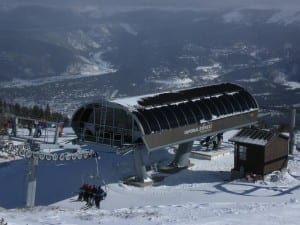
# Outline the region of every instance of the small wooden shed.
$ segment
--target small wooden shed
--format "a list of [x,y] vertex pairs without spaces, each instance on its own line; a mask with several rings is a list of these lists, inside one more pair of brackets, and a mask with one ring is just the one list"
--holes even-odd
[[254,174],[259,176],[263,176],[277,170],[281,170],[287,167],[288,157],[288,136],[282,134],[275,130],[263,130],[255,128],[244,128],[228,141],[234,142],[234,167],[231,174],[235,177],[242,177],[248,174]]

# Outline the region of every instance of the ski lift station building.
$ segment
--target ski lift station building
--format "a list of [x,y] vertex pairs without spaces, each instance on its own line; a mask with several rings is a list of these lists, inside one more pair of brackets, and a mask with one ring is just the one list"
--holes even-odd
[[222,83],[214,85],[199,87],[169,92],[158,93],[140,96],[109,100],[104,99],[100,101],[84,105],[75,112],[72,119],[72,126],[75,132],[80,139],[86,142],[108,146],[116,150],[120,150],[132,147],[142,146],[150,151],[163,148],[170,145],[179,144],[179,148],[184,152],[191,148],[194,140],[219,133],[222,133],[227,130],[234,129],[251,125],[257,122],[258,104],[251,94],[242,87],[238,85],[230,83]]

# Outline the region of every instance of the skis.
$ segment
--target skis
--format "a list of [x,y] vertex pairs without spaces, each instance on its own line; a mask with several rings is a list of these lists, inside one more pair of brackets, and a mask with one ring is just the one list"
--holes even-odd
[[87,210],[93,207],[91,206],[93,205],[86,205],[80,208],[82,210]]

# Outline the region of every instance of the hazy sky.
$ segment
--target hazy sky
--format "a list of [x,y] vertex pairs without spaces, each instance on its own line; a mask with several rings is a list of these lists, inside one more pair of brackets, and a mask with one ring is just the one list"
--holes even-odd
[[15,6],[20,4],[24,5],[33,4],[45,5],[57,7],[69,7],[73,8],[90,7],[100,7],[113,6],[117,8],[122,7],[164,7],[187,8],[201,9],[206,8],[220,9],[229,8],[267,8],[274,9],[272,8],[281,9],[300,9],[300,0],[0,0],[0,6],[5,7]]

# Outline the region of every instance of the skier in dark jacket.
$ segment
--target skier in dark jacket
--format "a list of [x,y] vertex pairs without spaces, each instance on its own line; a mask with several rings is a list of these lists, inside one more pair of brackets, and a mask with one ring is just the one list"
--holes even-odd
[[32,134],[32,124],[30,121],[27,126],[28,132],[29,132],[28,136],[31,136]]
[[11,135],[14,137],[16,137],[17,133],[17,130],[16,119],[13,119],[11,122],[11,126],[12,130],[11,131]]
[[100,208],[100,202],[102,199],[103,201],[106,196],[107,195],[105,191],[100,187],[102,186],[99,186],[96,193],[94,200],[95,200],[95,206],[98,208]]
[[95,197],[97,193],[97,187],[94,185],[93,185],[90,191],[89,204],[91,206],[93,206],[95,199]]
[[87,187],[87,185],[89,184],[85,183],[80,187],[80,189],[78,197],[78,201],[81,201],[86,199],[85,196],[87,194],[85,194]]

